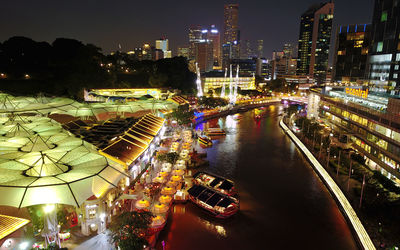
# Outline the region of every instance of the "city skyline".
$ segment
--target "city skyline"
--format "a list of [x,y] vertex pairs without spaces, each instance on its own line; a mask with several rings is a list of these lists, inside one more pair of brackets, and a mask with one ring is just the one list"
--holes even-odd
[[[122,3],[117,5],[100,1],[94,6],[94,2],[80,3],[73,1],[63,4],[55,3],[46,0],[39,3],[34,3],[19,1],[8,1],[3,4],[4,13],[0,18],[0,22],[9,24],[1,30],[0,43],[13,36],[26,36],[38,41],[44,41],[53,42],[57,37],[73,38],[100,46],[105,53],[117,50],[120,43],[123,51],[132,50],[146,42],[151,43],[162,36],[168,37],[174,57],[177,53],[177,48],[188,43],[187,38],[187,31],[191,25],[204,25],[215,24],[219,30],[223,31],[223,5],[230,3],[239,3],[239,28],[241,32],[241,40],[248,40],[255,41],[260,39],[264,40],[264,56],[269,58],[274,50],[280,49],[284,42],[297,42],[300,17],[310,4],[320,2],[311,0],[299,2],[295,1],[268,2],[244,1],[221,1],[217,3],[209,1],[203,1],[201,5],[185,2],[172,6],[164,6],[160,3],[155,2],[156,8],[151,9],[152,16],[146,15],[146,11],[134,11],[151,8],[144,3]],[[333,27],[333,33],[339,23],[340,25],[370,22],[373,9],[373,1],[364,2],[360,0],[349,2],[341,0],[335,2],[335,17]],[[279,20],[280,26],[275,25],[276,19]],[[358,12],[351,13],[356,7]],[[188,11],[195,7],[197,11]],[[175,14],[173,18],[168,14]]]

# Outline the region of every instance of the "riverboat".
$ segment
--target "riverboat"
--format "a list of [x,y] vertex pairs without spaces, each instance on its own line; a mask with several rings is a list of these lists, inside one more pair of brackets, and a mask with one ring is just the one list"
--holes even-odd
[[207,135],[210,136],[222,136],[226,135],[225,131],[220,128],[208,128],[206,132]]
[[200,143],[204,146],[209,147],[213,145],[211,144],[213,144],[211,139],[206,136],[199,136],[198,139],[199,143]]
[[237,192],[234,186],[234,182],[228,179],[206,172],[198,172],[193,175],[193,183],[199,185],[203,185],[222,193],[229,196],[234,196],[238,193]]
[[239,209],[239,201],[235,198],[216,191],[212,189],[202,185],[193,185],[188,191],[189,195],[189,199],[194,203],[200,207],[208,211],[217,218],[227,218],[237,213]]

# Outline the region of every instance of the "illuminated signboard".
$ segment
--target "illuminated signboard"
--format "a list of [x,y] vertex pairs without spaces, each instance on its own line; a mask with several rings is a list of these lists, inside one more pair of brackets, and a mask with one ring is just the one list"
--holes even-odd
[[365,90],[353,88],[345,88],[345,90],[346,94],[347,94],[363,98],[367,98],[368,96],[368,89]]

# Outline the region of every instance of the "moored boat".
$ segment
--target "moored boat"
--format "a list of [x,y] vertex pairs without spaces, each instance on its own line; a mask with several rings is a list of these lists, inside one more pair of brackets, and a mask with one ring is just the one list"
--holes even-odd
[[208,136],[222,136],[226,135],[225,131],[220,128],[208,128],[206,132]]
[[197,205],[213,214],[217,218],[227,218],[237,213],[239,209],[239,201],[235,198],[216,191],[205,186],[201,185],[193,185],[188,191],[189,195],[189,199]]
[[199,185],[203,185],[229,196],[233,196],[237,194],[237,192],[234,186],[234,182],[230,180],[217,175],[206,172],[198,172],[193,175],[193,183]]
[[199,142],[203,145],[209,147],[213,145],[211,144],[213,144],[211,139],[206,136],[199,136],[198,139]]

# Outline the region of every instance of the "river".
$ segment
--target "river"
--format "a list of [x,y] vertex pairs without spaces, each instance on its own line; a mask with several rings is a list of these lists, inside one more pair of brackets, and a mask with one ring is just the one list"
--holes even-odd
[[252,111],[241,114],[241,119],[237,120],[234,115],[209,122],[220,126],[228,133],[225,137],[214,141],[213,147],[206,149],[207,157],[210,162],[210,166],[203,169],[234,180],[239,191],[240,201],[240,211],[232,217],[224,220],[214,218],[200,208],[190,203],[175,206],[168,219],[168,223],[160,234],[156,249],[163,249],[161,242],[165,242],[165,249],[177,250],[220,249],[358,249],[346,222],[330,194],[308,163],[290,140],[278,126],[279,115],[282,111],[282,105],[274,105],[267,108],[262,118],[258,120],[254,120]]

